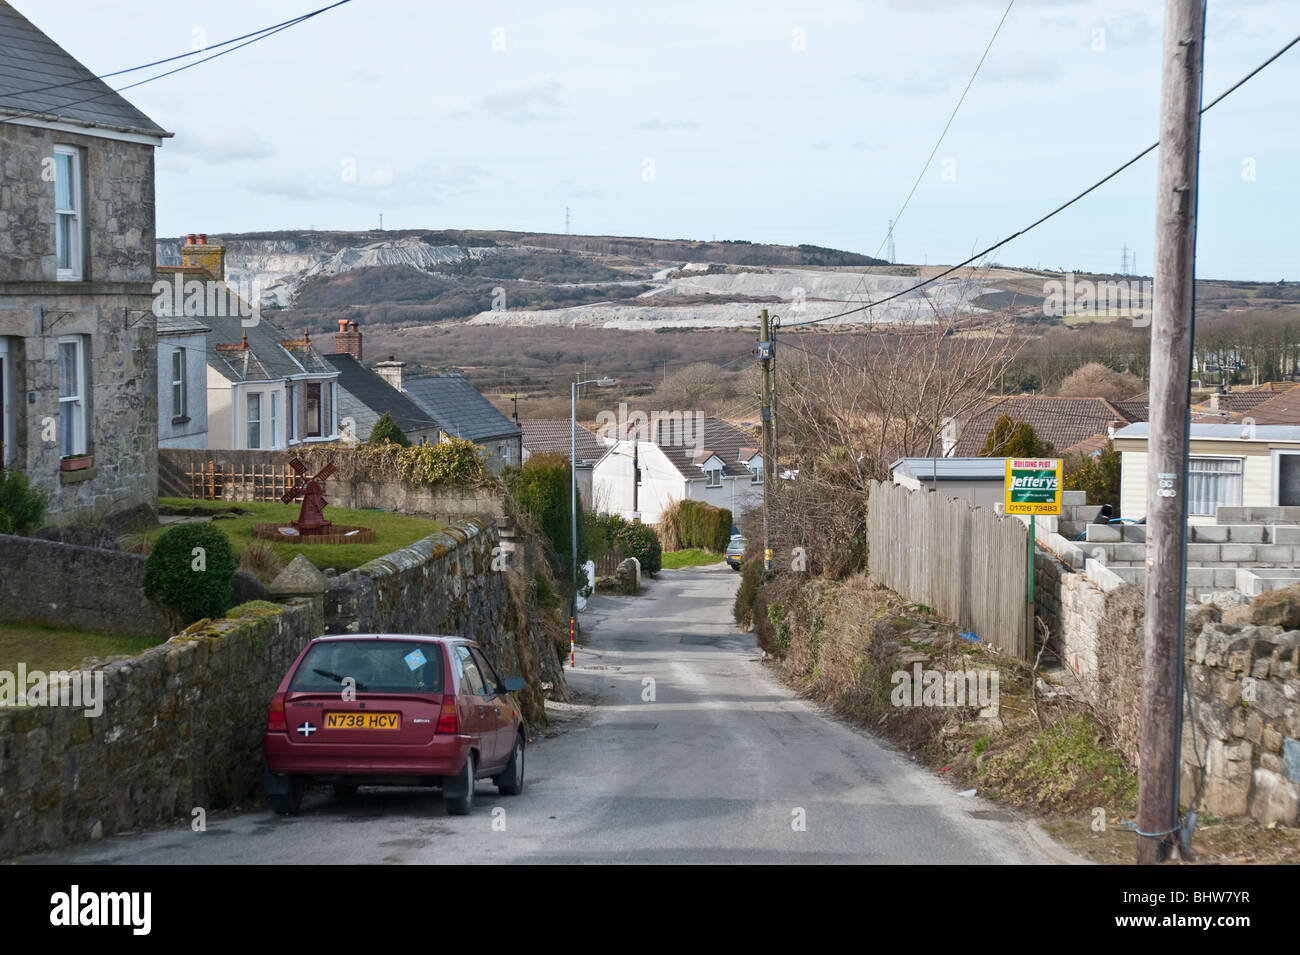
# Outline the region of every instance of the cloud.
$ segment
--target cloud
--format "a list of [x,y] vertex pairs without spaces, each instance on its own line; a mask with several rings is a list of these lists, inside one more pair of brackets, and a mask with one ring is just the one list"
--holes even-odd
[[560,82],[552,80],[484,96],[478,102],[475,111],[483,111],[512,122],[530,122],[553,118],[561,108],[560,91],[564,88]]
[[260,135],[233,132],[227,135],[216,134],[208,132],[193,132],[177,131],[175,138],[169,141],[164,148],[176,155],[184,155],[212,165],[221,165],[241,161],[267,159],[276,155],[275,147]]
[[675,120],[665,121],[655,118],[637,124],[637,129],[648,131],[694,130],[699,128],[699,124],[692,120]]

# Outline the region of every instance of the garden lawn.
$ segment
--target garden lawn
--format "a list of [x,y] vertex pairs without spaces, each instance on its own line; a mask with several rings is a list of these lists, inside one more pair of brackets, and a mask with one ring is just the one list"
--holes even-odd
[[[375,542],[359,544],[310,544],[299,541],[263,541],[251,535],[254,524],[275,522],[287,525],[299,516],[300,504],[253,502],[204,501],[190,499],[162,498],[159,504],[180,508],[194,508],[216,514],[243,511],[232,517],[214,520],[212,525],[223,531],[230,540],[237,557],[254,541],[270,544],[286,566],[300,552],[319,569],[334,568],[341,573],[415,542],[447,526],[443,522],[390,512],[327,507],[324,517],[336,524],[368,527],[376,532]],[[146,536],[155,541],[167,528],[149,531]]]
[[697,548],[689,548],[681,550],[664,552],[661,559],[663,569],[676,569],[691,566],[701,566],[715,564],[721,562],[724,557],[720,554]]
[[32,624],[0,623],[0,669],[16,674],[19,661],[24,663],[28,671],[37,670],[49,671],[75,668],[87,657],[103,657],[125,655],[133,656],[162,642],[167,638],[111,634],[71,628],[62,628]]

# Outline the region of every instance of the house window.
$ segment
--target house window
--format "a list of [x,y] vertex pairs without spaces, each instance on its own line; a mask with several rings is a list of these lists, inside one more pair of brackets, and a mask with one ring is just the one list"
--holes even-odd
[[1214,515],[1218,506],[1239,506],[1242,502],[1243,470],[1243,458],[1230,458],[1191,457],[1189,461],[1188,486],[1188,501],[1189,513],[1193,515]]
[[278,430],[280,395],[278,392],[271,392],[270,417],[270,427],[268,445],[272,448],[278,447]]
[[332,436],[337,436],[337,382],[331,382],[329,389],[329,403],[328,418],[330,422],[329,434]]
[[721,487],[722,483],[722,471],[719,469],[711,469],[706,471],[707,477],[707,487]]
[[246,416],[247,436],[247,448],[252,449],[260,449],[262,445],[261,437],[262,415],[262,392],[252,392],[247,395],[247,411]]
[[8,339],[0,337],[0,464],[6,465],[13,459],[14,453],[13,445],[15,440],[13,416],[14,412],[12,370]]
[[187,419],[186,357],[184,349],[175,349],[172,354],[172,373],[171,377],[173,416],[173,423],[181,423]]
[[54,149],[55,213],[55,239],[57,267],[57,278],[61,280],[81,280],[83,273],[81,223],[82,200],[80,180],[80,154],[76,148],[57,145]]
[[761,465],[757,465],[750,468],[752,475],[752,484],[763,484],[763,469]]
[[67,336],[58,339],[58,360],[61,454],[65,457],[87,453],[86,387],[85,336]]
[[321,383],[307,383],[306,388],[306,424],[305,437],[321,437],[322,429]]
[[293,442],[297,440],[297,423],[295,407],[295,387],[292,383],[286,386],[286,438],[287,442]]

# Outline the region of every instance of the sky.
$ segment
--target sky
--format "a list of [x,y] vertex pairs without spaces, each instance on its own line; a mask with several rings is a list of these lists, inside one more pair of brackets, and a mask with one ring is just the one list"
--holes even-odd
[[[882,256],[885,238],[1006,8],[1006,0],[661,0],[657,3],[355,0],[241,50],[123,94],[174,136],[157,154],[158,235],[288,229],[376,229],[445,228],[564,232],[567,208],[572,233],[814,244]],[[1157,139],[1164,7],[1158,0],[1016,0],[964,103],[895,229],[896,261],[932,264],[958,261],[1024,227]],[[1203,278],[1300,281],[1295,224],[1300,221],[1300,50],[1299,45],[1205,116],[1202,131],[1197,272]],[[13,0],[18,10],[96,73],[106,73],[215,43],[311,11],[328,0],[62,0]],[[1077,205],[990,256],[1004,265],[1118,272],[1127,246],[1131,271],[1150,275],[1155,231],[1155,153]],[[1207,102],[1300,33],[1300,4],[1290,0],[1217,0],[1208,6],[1204,89]],[[116,87],[170,67],[110,80]]]

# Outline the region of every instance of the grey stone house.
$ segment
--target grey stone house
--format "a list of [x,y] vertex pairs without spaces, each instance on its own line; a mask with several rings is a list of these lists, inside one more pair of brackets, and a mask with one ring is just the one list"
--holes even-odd
[[156,502],[158,433],[156,332],[151,290],[154,279],[154,151],[169,134],[117,94],[13,9],[0,0],[0,435],[4,460],[49,497],[48,520],[59,523],[92,518],[123,524]]
[[379,362],[374,368],[408,396],[438,423],[444,434],[469,440],[483,449],[484,459],[490,471],[499,474],[505,467],[519,467],[522,462],[522,430],[460,375],[444,374],[421,376],[403,376],[403,363],[390,358],[387,362]]
[[160,314],[157,318],[157,346],[158,442],[160,448],[204,449],[208,447],[206,360],[207,336],[212,329],[193,318]]

